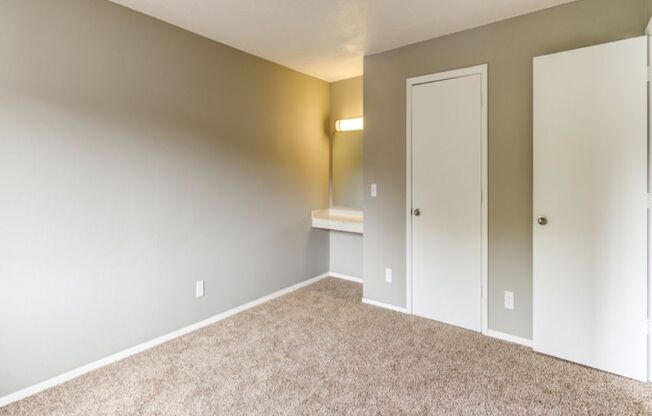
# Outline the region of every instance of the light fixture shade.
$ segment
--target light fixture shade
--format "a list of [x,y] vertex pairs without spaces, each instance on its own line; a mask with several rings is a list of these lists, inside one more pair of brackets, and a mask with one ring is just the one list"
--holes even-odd
[[336,131],[339,132],[359,131],[363,130],[363,117],[358,117],[360,118],[342,119],[336,121],[335,126]]

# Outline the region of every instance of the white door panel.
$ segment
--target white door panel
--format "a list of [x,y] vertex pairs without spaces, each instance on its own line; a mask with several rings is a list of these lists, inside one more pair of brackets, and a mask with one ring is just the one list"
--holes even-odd
[[643,37],[536,58],[534,64],[534,216],[547,216],[547,225],[534,224],[533,259],[533,328],[534,350],[640,380],[647,380],[647,141],[646,42]]
[[481,331],[482,204],[481,200],[482,178],[482,76],[477,74],[411,86],[412,175],[412,207],[420,209],[421,215],[412,217],[412,307],[415,314],[476,331]]

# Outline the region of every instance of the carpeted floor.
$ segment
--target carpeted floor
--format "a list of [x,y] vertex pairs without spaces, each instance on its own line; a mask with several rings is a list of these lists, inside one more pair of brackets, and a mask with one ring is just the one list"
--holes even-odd
[[361,304],[361,285],[330,278],[153,349],[91,373],[0,410],[0,416],[43,415],[432,415],[652,415],[652,388],[647,385],[535,353],[529,349],[435,322]]

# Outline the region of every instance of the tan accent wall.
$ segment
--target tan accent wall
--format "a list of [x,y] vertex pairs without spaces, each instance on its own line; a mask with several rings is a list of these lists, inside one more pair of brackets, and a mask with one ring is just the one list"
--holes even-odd
[[[330,123],[332,135],[332,202],[334,206],[362,209],[363,203],[363,132],[335,133],[335,120],[359,117],[363,116],[363,76],[330,83]],[[356,277],[362,277],[362,236],[358,234],[330,231],[330,271]]]
[[333,143],[332,148],[332,181],[332,202],[334,206],[362,209],[363,183],[363,132],[335,132],[335,120],[362,117],[363,113],[363,77],[358,77],[330,84],[330,117]]

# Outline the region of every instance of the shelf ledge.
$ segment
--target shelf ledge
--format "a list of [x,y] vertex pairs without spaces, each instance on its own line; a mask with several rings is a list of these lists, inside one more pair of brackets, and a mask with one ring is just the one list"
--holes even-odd
[[312,220],[312,227],[315,228],[339,231],[352,233],[363,234],[363,212],[360,210],[340,209],[336,208],[328,208],[330,209],[313,210],[311,214]]

